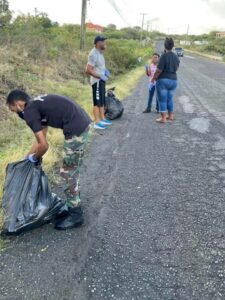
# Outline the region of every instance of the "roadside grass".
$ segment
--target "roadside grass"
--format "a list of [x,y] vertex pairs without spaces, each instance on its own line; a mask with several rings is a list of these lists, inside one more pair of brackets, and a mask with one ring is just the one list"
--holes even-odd
[[10,243],[9,239],[4,238],[0,236],[0,252],[4,251],[5,250],[6,250],[9,245],[9,241]]
[[[23,159],[28,151],[34,138],[30,129],[15,115],[9,114],[8,119],[0,122],[1,129],[0,134],[0,143],[1,147],[0,152],[0,200],[2,197],[3,187],[6,167],[9,163]],[[86,84],[82,84],[74,80],[69,80],[64,82],[50,81],[46,80],[34,83],[31,85],[30,90],[32,94],[37,91],[60,94],[68,96],[74,99],[92,116],[92,102],[91,87]],[[48,134],[49,150],[45,156],[43,166],[51,181],[54,181],[56,174],[54,174],[55,170],[54,166],[60,163],[62,157],[63,135],[60,130],[50,128]],[[108,83],[108,87],[116,86],[116,94],[119,99],[123,99],[131,94],[138,81],[144,73],[143,66],[136,68]],[[3,217],[1,209],[0,212],[0,229],[3,223]],[[1,240],[0,242],[0,250],[1,248]]]
[[1,238],[0,236],[0,252],[2,248],[3,249],[5,244],[3,240]]
[[220,54],[215,52],[211,52],[204,50],[204,48],[200,49],[202,48],[192,47],[186,47],[185,49],[188,54],[188,52],[194,54],[210,59],[218,62],[223,62],[221,63],[225,62],[225,56],[223,56]]

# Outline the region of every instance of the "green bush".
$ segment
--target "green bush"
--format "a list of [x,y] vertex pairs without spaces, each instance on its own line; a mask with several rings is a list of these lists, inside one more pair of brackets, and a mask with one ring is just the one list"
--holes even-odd
[[107,44],[107,49],[105,53],[106,60],[109,68],[110,68],[114,75],[117,75],[123,73],[132,68],[136,65],[136,60],[137,58],[135,54],[135,47],[137,47],[137,43],[135,41],[119,40],[120,41],[114,40],[109,40]]
[[[15,20],[6,26],[0,28],[0,45],[4,45],[4,48],[0,46],[0,52],[9,54],[2,58],[2,62],[7,61],[12,67],[5,70],[2,65],[0,69],[0,76],[4,76],[5,79],[4,90],[22,85],[25,89],[31,82],[46,79],[51,79],[60,81],[74,79],[84,83],[88,80],[85,71],[86,64],[89,51],[94,47],[93,42],[96,32],[86,32],[85,51],[81,52],[79,49],[80,31],[80,26],[68,24],[61,26],[51,21],[47,15],[36,11],[35,16],[29,14],[24,16],[24,14],[17,16]],[[107,65],[112,74],[112,78],[119,74],[123,74],[137,65],[137,58],[141,56],[145,59],[151,52],[150,45],[146,47],[141,46],[139,40],[140,28],[125,28],[121,30],[116,30],[115,27],[109,26],[104,33],[108,39],[107,44],[107,49],[105,54]],[[143,31],[143,37],[147,34]]]

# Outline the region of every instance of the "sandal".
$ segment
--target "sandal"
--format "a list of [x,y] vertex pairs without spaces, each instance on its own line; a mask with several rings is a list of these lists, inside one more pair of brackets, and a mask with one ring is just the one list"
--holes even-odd
[[167,122],[165,121],[163,121],[162,118],[158,118],[157,120],[156,118],[156,122],[164,124]]

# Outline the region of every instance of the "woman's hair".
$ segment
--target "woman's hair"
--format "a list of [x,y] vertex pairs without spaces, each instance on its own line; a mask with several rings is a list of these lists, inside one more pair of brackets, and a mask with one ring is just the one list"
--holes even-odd
[[174,42],[172,38],[167,37],[165,40],[165,44],[164,42],[165,48],[167,50],[172,50],[174,46]]
[[11,91],[7,97],[6,103],[9,105],[13,104],[17,101],[22,100],[20,101],[28,102],[31,98],[27,93],[21,90],[17,89],[12,91]]
[[157,53],[153,53],[152,58],[154,56],[158,56],[159,59],[160,57],[161,56]]

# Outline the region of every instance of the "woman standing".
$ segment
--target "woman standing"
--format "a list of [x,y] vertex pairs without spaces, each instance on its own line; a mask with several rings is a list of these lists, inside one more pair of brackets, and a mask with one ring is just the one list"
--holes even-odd
[[[166,38],[165,43],[165,53],[161,57],[159,61],[158,66],[152,81],[153,83],[156,79],[156,87],[158,95],[159,106],[161,117],[155,121],[162,123],[166,123],[167,119],[173,121],[174,119],[174,110],[173,97],[175,93],[177,86],[177,72],[180,62],[176,54],[173,53],[172,50],[174,46],[174,42],[172,38]],[[167,115],[168,112],[168,117]]]

